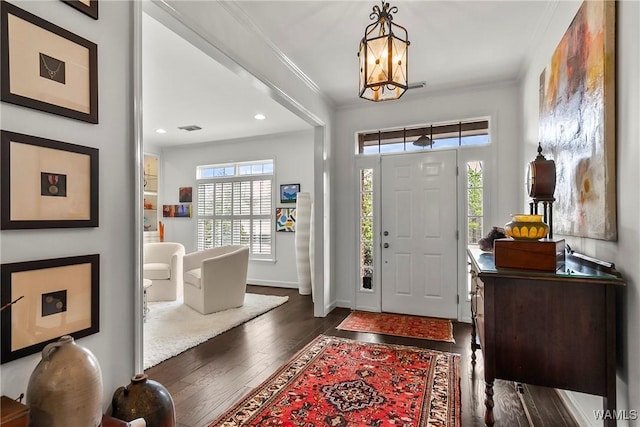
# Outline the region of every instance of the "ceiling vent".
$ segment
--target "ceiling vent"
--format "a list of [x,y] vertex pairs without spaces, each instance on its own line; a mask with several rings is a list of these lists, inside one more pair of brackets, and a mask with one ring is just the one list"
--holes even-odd
[[407,89],[421,89],[425,87],[426,86],[426,82],[422,81],[424,82],[420,82],[409,84]]
[[188,131],[194,131],[201,130],[202,128],[196,125],[185,125],[187,126],[182,126],[178,127],[178,129]]

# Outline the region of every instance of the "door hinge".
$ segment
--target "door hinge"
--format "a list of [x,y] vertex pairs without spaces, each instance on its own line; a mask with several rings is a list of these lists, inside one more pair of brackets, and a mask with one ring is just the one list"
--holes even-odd
[[456,240],[459,240],[459,230],[456,230],[455,237]]
[[461,303],[460,302],[459,293],[457,296],[457,304]]

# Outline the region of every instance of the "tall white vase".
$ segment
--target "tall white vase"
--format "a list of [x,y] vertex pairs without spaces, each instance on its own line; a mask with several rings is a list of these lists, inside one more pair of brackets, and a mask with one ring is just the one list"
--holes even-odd
[[311,279],[309,249],[310,227],[311,201],[310,194],[305,192],[297,192],[296,211],[296,220],[295,241],[296,261],[298,280],[299,293],[302,295],[311,295]]
[[310,267],[311,285],[311,289],[312,301],[316,302],[315,301],[314,288],[315,260],[315,234],[314,205],[315,204],[311,203],[310,212],[310,222],[309,253]]

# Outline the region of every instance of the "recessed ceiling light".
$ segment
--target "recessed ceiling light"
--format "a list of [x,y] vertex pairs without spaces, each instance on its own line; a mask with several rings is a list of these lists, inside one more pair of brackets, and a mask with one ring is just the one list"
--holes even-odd
[[255,115],[254,118],[258,120],[263,120],[267,117],[264,115],[259,113]]
[[161,128],[160,128],[156,130],[156,133],[161,134],[165,134],[167,131]]

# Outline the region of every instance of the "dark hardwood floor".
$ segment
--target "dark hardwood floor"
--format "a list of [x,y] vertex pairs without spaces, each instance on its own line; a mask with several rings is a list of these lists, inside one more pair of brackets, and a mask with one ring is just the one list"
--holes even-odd
[[[314,318],[311,297],[299,295],[296,289],[249,286],[247,292],[289,296],[288,302],[254,319],[147,370],[148,377],[163,384],[170,392],[175,402],[178,427],[205,427],[235,402],[266,379],[301,348],[319,334],[339,336],[371,342],[382,342],[416,346],[460,354],[462,421],[464,427],[483,426],[484,408],[484,386],[481,350],[476,351],[477,361],[474,367],[471,362],[471,328],[469,324],[454,322],[454,336],[457,343],[450,343],[336,330],[335,328],[349,313],[349,309],[335,309],[326,318]],[[496,426],[518,427],[530,425],[522,405],[520,397],[513,383],[497,380],[494,389]],[[555,414],[546,414],[547,419],[541,421],[545,426],[568,425],[572,423],[556,424]]]

